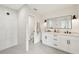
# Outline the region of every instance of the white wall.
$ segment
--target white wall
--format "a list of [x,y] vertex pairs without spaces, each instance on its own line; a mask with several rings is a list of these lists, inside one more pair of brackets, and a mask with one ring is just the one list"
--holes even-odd
[[77,19],[72,20],[72,30],[70,31],[74,32],[79,33],[79,5],[76,5],[75,10],[77,17]]
[[[4,7],[0,6],[0,50],[2,50],[13,46],[17,45],[17,38],[18,40],[17,35],[17,12],[14,10]],[[5,14],[8,12],[11,14],[9,15]]]
[[63,9],[61,8],[54,11],[51,11],[51,13],[46,14],[45,18],[46,17],[47,18],[58,17],[62,16],[71,15],[75,14],[75,7],[74,6],[72,7],[65,8]]

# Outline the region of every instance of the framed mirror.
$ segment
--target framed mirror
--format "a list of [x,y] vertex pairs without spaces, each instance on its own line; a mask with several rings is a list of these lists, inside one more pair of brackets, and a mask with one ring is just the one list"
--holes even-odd
[[50,29],[71,29],[72,27],[72,16],[70,15],[66,16],[64,16],[53,18],[51,18],[47,19],[47,28]]

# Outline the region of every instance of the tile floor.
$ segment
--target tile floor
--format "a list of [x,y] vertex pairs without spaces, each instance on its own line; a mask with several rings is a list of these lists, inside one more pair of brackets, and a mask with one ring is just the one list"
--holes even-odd
[[48,46],[41,43],[41,42],[34,45],[32,41],[30,41],[30,45],[29,50],[30,51],[26,52],[25,43],[20,44],[16,46],[6,49],[2,51],[0,51],[0,54],[67,54],[67,52],[64,52],[54,48]]

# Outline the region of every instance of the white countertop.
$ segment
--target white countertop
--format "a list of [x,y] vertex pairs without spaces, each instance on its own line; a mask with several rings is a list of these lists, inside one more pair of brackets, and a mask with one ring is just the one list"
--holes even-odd
[[49,33],[52,35],[60,35],[71,36],[78,36],[79,38],[79,33],[70,32],[72,33],[70,34],[66,34],[63,32],[46,32]]

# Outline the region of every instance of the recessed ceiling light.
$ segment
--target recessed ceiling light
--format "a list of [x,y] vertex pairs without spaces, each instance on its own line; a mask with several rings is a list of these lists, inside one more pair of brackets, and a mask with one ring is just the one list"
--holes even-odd
[[8,12],[5,14],[10,15],[10,13]]
[[37,8],[33,8],[34,12],[35,11],[39,10]]

